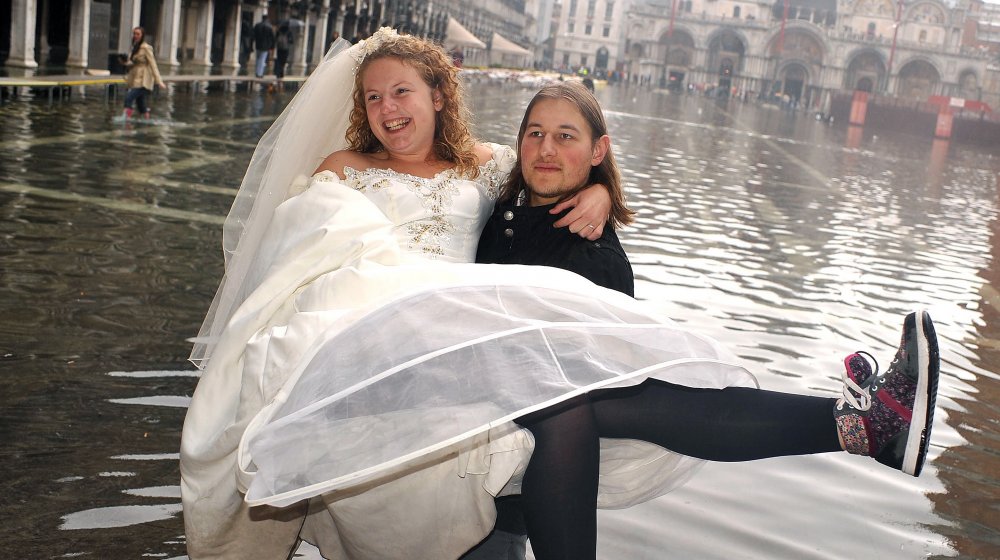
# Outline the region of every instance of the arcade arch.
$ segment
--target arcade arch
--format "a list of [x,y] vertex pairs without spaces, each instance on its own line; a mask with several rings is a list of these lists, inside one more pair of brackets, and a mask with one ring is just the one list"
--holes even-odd
[[875,51],[862,51],[851,57],[845,73],[845,80],[843,85],[845,89],[865,91],[870,93],[881,90],[886,77],[886,66],[881,54]]
[[818,76],[822,70],[826,49],[825,44],[817,35],[805,28],[792,28],[786,30],[783,42],[780,34],[772,37],[769,50],[776,59],[777,69],[775,76],[776,81],[771,90],[776,93],[780,91],[796,101],[807,101],[812,98],[816,88],[810,84],[810,76]]
[[663,73],[660,77],[661,85],[673,90],[679,91],[683,89],[690,69],[694,64],[694,59],[696,50],[694,40],[691,34],[683,30],[674,30],[672,35],[664,34],[660,39],[661,51],[663,58]]
[[929,96],[937,94],[941,80],[939,71],[929,62],[921,59],[909,61],[900,68],[897,79],[897,96],[921,100],[926,100]]
[[780,69],[779,74],[781,82],[781,89],[783,93],[788,95],[791,99],[798,101],[802,100],[807,91],[807,86],[809,82],[809,73],[807,68],[800,62],[791,62],[786,64]]
[[978,76],[974,70],[970,69],[966,69],[960,73],[958,81],[958,94],[967,99],[978,99],[980,94],[980,86]]
[[597,50],[595,54],[595,61],[594,70],[599,76],[604,75],[606,76],[608,70],[609,52],[607,48],[601,45]]
[[906,14],[903,21],[918,23],[924,23],[942,25],[946,24],[948,19],[944,8],[939,2],[928,0],[910,5],[906,10]]
[[746,55],[746,41],[738,34],[732,30],[724,28],[713,35],[708,44],[708,61],[706,67],[709,75],[717,78],[719,91],[724,95],[728,95],[734,84],[734,80],[738,80],[744,65],[744,59]]

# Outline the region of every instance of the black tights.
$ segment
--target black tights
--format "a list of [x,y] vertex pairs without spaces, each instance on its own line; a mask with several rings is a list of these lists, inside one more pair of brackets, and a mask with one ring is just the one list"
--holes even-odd
[[531,430],[536,444],[522,483],[522,503],[528,535],[537,560],[567,559],[582,560],[596,558],[596,511],[600,438],[624,438],[644,440],[685,455],[708,460],[730,462],[793,455],[802,455],[841,450],[833,414],[834,399],[734,387],[718,390],[685,387],[650,379],[637,386],[595,391],[562,404],[518,419],[519,424]]

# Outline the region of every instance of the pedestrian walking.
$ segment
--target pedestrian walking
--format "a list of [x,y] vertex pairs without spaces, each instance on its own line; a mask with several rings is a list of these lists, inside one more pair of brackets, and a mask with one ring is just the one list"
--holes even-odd
[[135,107],[144,118],[149,118],[150,110],[147,100],[148,95],[155,85],[165,88],[156,63],[152,47],[145,41],[145,30],[141,27],[135,27],[132,32],[132,47],[130,53],[122,56],[122,63],[128,70],[126,77],[127,91],[124,102],[124,114],[126,119],[133,117]]
[[294,38],[291,29],[287,20],[280,22],[276,35],[275,43],[276,51],[276,55],[274,63],[274,74],[276,78],[280,80],[284,78],[285,70],[289,56],[290,51],[294,42]]
[[254,45],[257,52],[256,59],[255,73],[256,77],[261,78],[265,75],[267,63],[269,58],[273,53],[275,48],[275,34],[268,15],[266,13],[259,23],[253,27]]

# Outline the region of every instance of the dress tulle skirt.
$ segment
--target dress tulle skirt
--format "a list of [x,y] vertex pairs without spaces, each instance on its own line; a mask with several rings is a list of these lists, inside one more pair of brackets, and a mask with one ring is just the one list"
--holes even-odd
[[[454,472],[490,470],[494,458],[504,467],[493,493],[516,491],[518,477],[531,452],[531,440],[511,420],[596,388],[636,384],[649,376],[689,386],[712,387],[751,383],[750,377],[714,342],[647,313],[649,305],[593,286],[561,271],[534,267],[486,267],[479,265],[439,265],[412,271],[408,276],[434,275],[463,279],[460,285],[443,284],[400,296],[354,319],[339,315],[323,322],[322,311],[312,312],[313,328],[321,330],[280,393],[250,427],[241,450],[248,480],[247,500],[252,504],[286,505],[305,498],[391,478],[440,457],[461,456]],[[662,493],[688,474],[694,465],[649,444],[624,441],[625,454],[613,451],[618,442],[607,442],[601,480],[610,486],[601,495],[602,507],[623,507]],[[662,463],[644,479],[638,475],[652,461]],[[647,445],[649,452],[637,461],[627,457]],[[378,278],[367,278],[369,288]]]

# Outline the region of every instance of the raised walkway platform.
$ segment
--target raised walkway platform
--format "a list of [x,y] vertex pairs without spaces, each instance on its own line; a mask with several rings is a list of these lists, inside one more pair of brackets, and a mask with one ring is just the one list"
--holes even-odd
[[[47,90],[49,101],[60,100],[71,93],[73,87],[104,86],[106,95],[111,96],[116,95],[118,87],[123,87],[125,83],[124,76],[118,75],[97,76],[80,74],[82,75],[44,75],[28,77],[0,77],[0,87],[3,91],[3,98],[17,97],[22,89]],[[273,76],[260,78],[244,75],[219,75],[179,74],[179,75],[162,75],[164,83],[187,87],[193,90],[197,85],[214,83],[223,84],[227,90],[234,90],[240,85],[250,86],[257,84],[264,86],[278,84],[298,84],[304,81],[307,76],[287,76],[279,80]]]

